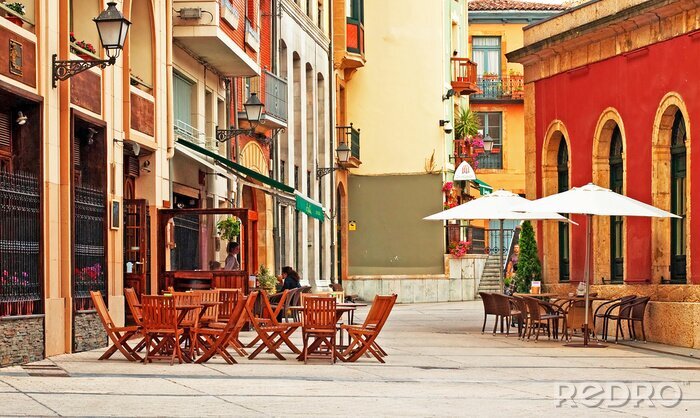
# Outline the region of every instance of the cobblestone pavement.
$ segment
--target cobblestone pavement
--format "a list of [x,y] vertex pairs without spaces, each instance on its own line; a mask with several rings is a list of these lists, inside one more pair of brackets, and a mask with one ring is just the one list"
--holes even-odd
[[[384,365],[368,358],[353,364],[321,364],[305,365],[295,360],[279,361],[266,354],[253,361],[242,359],[238,365],[227,365],[218,358],[205,365],[134,364],[120,359],[97,361],[101,350],[78,354],[57,356],[34,364],[35,369],[18,367],[0,369],[0,415],[133,416],[294,416],[543,416],[548,413],[563,416],[600,415],[671,416],[696,414],[700,405],[700,361],[636,348],[612,345],[604,349],[567,348],[554,341],[524,342],[512,336],[481,334],[482,310],[480,302],[397,305],[380,340],[389,355]],[[626,401],[628,393],[645,399],[652,389],[654,401]],[[36,364],[60,367],[56,370],[36,368]],[[38,372],[57,376],[29,376]],[[247,342],[252,336],[244,335],[242,339]],[[575,401],[568,400],[576,390]],[[680,391],[683,400],[676,402]]]

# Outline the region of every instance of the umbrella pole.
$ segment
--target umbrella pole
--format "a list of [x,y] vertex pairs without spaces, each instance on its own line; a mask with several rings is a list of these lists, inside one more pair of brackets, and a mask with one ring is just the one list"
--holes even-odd
[[504,293],[504,235],[503,237],[504,229],[504,220],[500,218],[500,260],[499,273],[500,287],[501,293]]
[[589,331],[588,327],[589,311],[589,297],[590,275],[590,260],[591,252],[592,214],[587,214],[586,233],[586,242],[585,265],[584,271],[586,284],[585,289],[585,312],[583,329],[584,333],[584,346],[588,346],[589,340]]

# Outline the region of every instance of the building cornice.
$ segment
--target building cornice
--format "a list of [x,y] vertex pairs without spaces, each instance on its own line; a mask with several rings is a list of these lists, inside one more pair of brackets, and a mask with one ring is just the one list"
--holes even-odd
[[298,26],[307,34],[312,37],[315,41],[325,52],[330,53],[329,44],[330,46],[330,39],[327,34],[317,27],[309,17],[291,0],[281,0],[280,4],[282,12],[285,13],[295,21]]
[[558,10],[554,11],[520,11],[516,10],[502,11],[495,10],[491,11],[469,11],[468,20],[470,24],[523,24],[530,25],[540,21],[554,17],[562,12]]
[[[611,13],[579,25],[573,25],[568,29],[549,36],[506,54],[509,61],[525,64],[537,61],[543,57],[564,51],[573,49],[583,44],[588,44],[608,38],[614,38],[617,34],[627,32],[655,22],[683,11],[685,7],[681,7],[680,3],[684,3],[688,6],[700,1],[700,0],[650,0],[619,11],[615,13]],[[574,11],[567,11],[545,21],[524,28],[527,37],[527,31],[541,28],[544,23],[555,26]],[[584,10],[587,6],[592,8],[595,4],[588,3],[573,10],[578,11]],[[664,39],[652,39],[649,43],[654,43]],[[647,45],[635,45],[632,50]]]

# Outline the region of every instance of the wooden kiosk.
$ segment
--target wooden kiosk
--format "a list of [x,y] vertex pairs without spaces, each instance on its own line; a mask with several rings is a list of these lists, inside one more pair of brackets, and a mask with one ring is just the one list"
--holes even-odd
[[[223,288],[242,289],[245,294],[249,293],[249,276],[257,274],[258,261],[257,212],[239,208],[189,208],[185,209],[163,209],[158,211],[158,293],[162,292],[171,286],[177,290]],[[241,269],[232,271],[211,268],[212,262],[216,262],[225,252],[226,243],[220,242],[213,249],[210,244],[216,241],[216,219],[225,216],[234,216],[241,220],[241,231],[238,242],[240,246],[239,260]],[[178,244],[191,250],[195,245],[195,250],[188,253],[178,250]],[[190,268],[179,268],[185,264]],[[176,263],[173,259],[178,259]]]

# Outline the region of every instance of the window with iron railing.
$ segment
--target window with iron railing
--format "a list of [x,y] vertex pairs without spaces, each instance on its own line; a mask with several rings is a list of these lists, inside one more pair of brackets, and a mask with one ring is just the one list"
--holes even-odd
[[501,38],[497,36],[476,36],[472,38],[472,59],[477,65],[477,71],[479,77],[486,75],[501,76]]
[[484,137],[489,136],[493,141],[493,146],[491,152],[484,152],[479,154],[477,158],[479,169],[503,169],[503,159],[502,116],[502,112],[478,112],[476,113],[479,124],[483,130]]
[[364,0],[348,0],[346,3],[346,47],[349,52],[364,54]]

